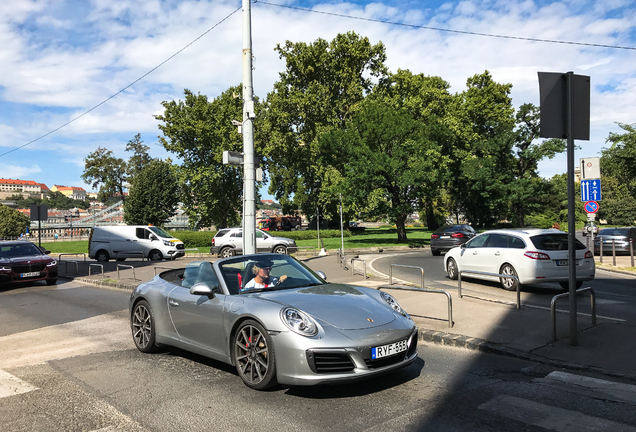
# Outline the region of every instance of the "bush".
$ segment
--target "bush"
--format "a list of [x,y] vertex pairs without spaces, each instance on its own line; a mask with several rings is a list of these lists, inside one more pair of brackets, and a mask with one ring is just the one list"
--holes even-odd
[[172,231],[169,233],[179,240],[183,241],[185,248],[210,247],[212,238],[213,238],[217,231]]

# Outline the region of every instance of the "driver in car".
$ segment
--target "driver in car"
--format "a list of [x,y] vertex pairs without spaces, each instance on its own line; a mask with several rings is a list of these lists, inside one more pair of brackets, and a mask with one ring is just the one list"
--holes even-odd
[[254,263],[252,271],[255,276],[246,284],[243,290],[256,289],[274,287],[282,283],[288,278],[285,274],[279,278],[273,277],[270,276],[271,267],[271,263],[262,261]]

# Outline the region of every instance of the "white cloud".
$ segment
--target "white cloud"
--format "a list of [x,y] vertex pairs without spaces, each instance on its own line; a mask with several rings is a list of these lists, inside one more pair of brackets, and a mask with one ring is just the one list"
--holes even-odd
[[0,163],[0,178],[10,179],[21,179],[32,175],[43,171],[38,165],[31,165],[30,167],[24,166],[11,165],[2,163]]

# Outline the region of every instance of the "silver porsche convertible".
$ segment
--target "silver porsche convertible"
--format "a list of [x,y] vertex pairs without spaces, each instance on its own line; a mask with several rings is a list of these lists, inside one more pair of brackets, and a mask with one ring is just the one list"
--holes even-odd
[[382,291],[349,285],[327,283],[322,272],[316,273],[292,257],[279,254],[257,254],[223,259],[215,262],[197,261],[190,263],[184,268],[166,271],[137,287],[132,294],[129,305],[132,335],[137,348],[146,354],[155,351],[162,345],[174,346],[234,365],[246,385],[259,390],[278,385],[309,385],[346,382],[376,376],[408,365],[417,359],[417,326],[392,296]]

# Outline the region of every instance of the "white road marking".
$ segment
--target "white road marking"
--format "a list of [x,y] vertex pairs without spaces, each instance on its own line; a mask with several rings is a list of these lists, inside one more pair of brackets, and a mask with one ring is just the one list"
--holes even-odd
[[0,398],[12,396],[29,392],[38,389],[38,388],[0,369]]
[[134,348],[128,317],[128,311],[125,310],[77,321],[42,328],[6,336],[0,337],[0,369],[32,365],[43,364],[50,360],[110,351],[125,350]]
[[563,383],[567,384],[588,390],[593,390],[597,395],[602,393],[623,401],[636,404],[636,385],[627,384],[610,381],[557,371],[554,371],[539,381],[553,381],[557,383]]
[[636,428],[625,424],[597,417],[590,416],[582,413],[550,406],[524,399],[505,395],[499,395],[478,407],[480,409],[514,420],[527,424],[559,432],[578,432],[582,431],[591,432],[603,432],[607,431],[618,432],[636,432]]

